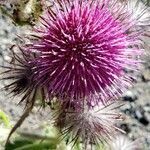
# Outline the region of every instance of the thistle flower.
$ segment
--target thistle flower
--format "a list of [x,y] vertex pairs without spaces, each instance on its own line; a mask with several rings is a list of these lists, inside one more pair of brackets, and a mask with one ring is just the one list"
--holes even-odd
[[13,47],[11,48],[12,52],[12,60],[9,65],[1,66],[1,67],[6,70],[0,74],[4,76],[5,77],[1,77],[1,80],[10,80],[11,82],[4,86],[4,89],[9,90],[11,95],[16,96],[20,96],[21,98],[20,103],[24,101],[25,101],[26,105],[24,113],[22,115],[18,121],[12,129],[9,135],[6,143],[8,142],[10,137],[14,131],[18,128],[29,114],[31,111],[35,103],[36,99],[37,99],[40,97],[43,103],[43,105],[45,104],[44,101],[45,100],[44,89],[39,87],[33,79],[34,74],[32,70],[33,66],[33,65],[31,62],[32,59],[34,59],[34,56],[30,54],[25,52],[20,48],[20,52],[14,52]]
[[[88,105],[94,105],[100,101],[104,103],[114,96],[117,97],[129,86],[132,80],[129,75],[125,74],[124,70],[128,69],[137,70],[139,63],[137,59],[141,53],[141,43],[139,38],[142,33],[137,30],[132,30],[135,25],[132,19],[127,17],[131,16],[122,17],[124,13],[122,14],[118,13],[114,16],[113,9],[118,5],[111,1],[109,2],[104,0],[86,1],[79,0],[71,1],[57,0],[59,1],[54,1],[54,5],[41,17],[41,25],[37,25],[34,29],[33,36],[38,38],[31,41],[31,44],[27,45],[27,50],[35,53],[39,56],[35,60],[35,69],[37,82],[40,84],[48,87],[49,94],[50,98],[55,96],[62,100],[67,100],[74,101],[77,103],[83,103],[86,98]],[[94,94],[98,96],[97,100],[92,104],[87,97]],[[117,10],[121,12],[122,7]]]
[[114,139],[111,141],[110,142],[108,148],[107,146],[107,150],[140,150],[144,149],[142,147],[142,142],[138,139],[134,141],[132,141],[129,139],[124,135],[123,135],[119,134],[121,135],[116,135]]
[[[56,123],[59,123],[57,122],[61,121],[60,128],[64,137],[69,137],[69,142],[74,142],[74,144],[77,140],[81,140],[85,146],[89,144],[98,144],[98,142],[104,142],[108,140],[108,139],[112,139],[112,137],[118,132],[116,131],[121,131],[116,125],[118,121],[122,120],[124,118],[123,117],[120,112],[116,109],[122,105],[119,103],[109,103],[105,106],[102,104],[99,105],[89,109],[90,108],[85,109],[85,108],[81,110],[81,109],[77,111],[71,110],[72,109],[68,110],[62,111],[63,109],[60,110],[60,116],[56,119]],[[61,115],[64,114],[64,117]]]
[[30,103],[34,103],[34,101],[38,88],[35,81],[33,80],[34,72],[32,71],[33,65],[31,62],[32,59],[34,59],[34,56],[25,52],[20,48],[20,52],[14,52],[12,48],[12,60],[9,65],[3,66],[1,67],[5,69],[5,71],[1,73],[3,74],[1,75],[5,76],[0,79],[3,80],[11,80],[12,82],[5,86],[4,89],[9,90],[11,95],[12,94],[14,95],[12,96],[17,96],[22,95],[21,102],[25,101],[27,106],[29,102]]

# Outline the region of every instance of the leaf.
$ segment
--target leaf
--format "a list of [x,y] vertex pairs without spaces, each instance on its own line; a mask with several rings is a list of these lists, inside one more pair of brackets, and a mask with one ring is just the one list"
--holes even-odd
[[2,119],[2,121],[6,127],[9,127],[10,126],[10,122],[8,117],[4,112],[0,110],[0,122]]
[[10,143],[6,144],[5,150],[13,150],[17,148],[28,144],[32,144],[33,143],[30,139],[30,141],[26,139],[18,139],[16,140],[12,143]]
[[45,141],[47,142],[43,141],[36,141],[29,139],[19,138],[21,139],[17,139],[12,143],[8,143],[5,148],[5,150],[55,150],[56,148],[55,142],[54,144],[53,141]]

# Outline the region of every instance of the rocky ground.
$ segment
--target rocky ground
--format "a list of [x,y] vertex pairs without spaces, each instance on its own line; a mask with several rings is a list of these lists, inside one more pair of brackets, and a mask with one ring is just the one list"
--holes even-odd
[[[121,109],[121,111],[127,115],[127,119],[121,124],[120,123],[121,128],[125,130],[128,134],[129,137],[133,139],[141,138],[144,143],[145,147],[145,150],[149,150],[150,148],[150,140],[149,136],[150,132],[150,82],[150,58],[148,55],[145,59],[145,61],[144,66],[141,72],[136,75],[137,76],[137,80],[134,85],[130,90],[126,92],[122,98],[126,103]],[[0,16],[0,65],[4,63],[4,60],[8,60],[8,50],[11,45],[12,44],[17,41],[16,34],[18,34],[22,33],[22,28],[21,30],[10,23],[6,18],[1,15]],[[23,109],[23,104],[21,105],[17,105],[18,101],[17,97],[13,98],[13,99],[8,96],[7,96],[6,92],[2,91],[0,91],[0,109],[6,112],[10,117],[12,121],[12,123],[15,123],[18,119],[22,113]],[[36,129],[40,126],[39,125],[44,123],[45,122],[50,120],[49,111],[38,111],[36,107],[33,112],[29,118],[25,121],[22,127],[23,130],[27,129],[31,132],[31,129]],[[1,88],[4,84],[2,81],[0,86]]]

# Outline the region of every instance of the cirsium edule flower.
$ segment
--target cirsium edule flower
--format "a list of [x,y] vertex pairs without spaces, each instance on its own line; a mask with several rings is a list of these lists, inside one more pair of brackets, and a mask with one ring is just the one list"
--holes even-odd
[[1,80],[5,80],[9,81],[4,87],[4,89],[9,91],[9,94],[12,94],[15,98],[16,96],[20,97],[20,101],[19,103],[25,102],[25,108],[24,112],[20,118],[11,130],[6,142],[6,145],[9,141],[9,139],[11,136],[15,131],[23,122],[32,110],[34,106],[36,100],[39,99],[42,101],[43,107],[45,103],[45,92],[44,88],[39,87],[34,80],[33,76],[34,76],[32,60],[35,56],[30,53],[25,52],[25,51],[20,48],[19,47],[19,51],[14,51],[14,46],[12,46],[11,50],[12,54],[12,58],[10,62],[8,62],[3,66],[1,66],[1,67],[6,70],[2,72],[1,75],[2,75]]
[[[31,44],[26,45],[28,51],[36,53],[38,56],[34,62],[36,67],[35,68],[37,82],[42,85],[47,86],[50,98],[56,97],[55,96],[63,101],[68,100],[83,104],[86,99],[89,106],[94,105],[100,101],[104,103],[108,101],[113,97],[117,97],[130,85],[132,80],[130,75],[126,74],[124,70],[137,70],[140,62],[138,58],[141,54],[142,50],[141,41],[140,42],[141,31],[133,29],[137,25],[132,19],[131,15],[124,15],[129,9],[125,9],[121,14],[121,9],[125,8],[112,1],[99,0],[91,1],[81,1],[83,0],[67,1],[62,0],[60,1],[56,1],[41,18],[40,25],[39,24],[34,28],[33,37],[36,36],[36,40],[32,40]],[[92,102],[87,98],[94,94],[98,96],[97,101]],[[114,10],[117,11],[117,8],[119,12],[114,15]]]
[[92,147],[93,144],[97,144],[100,142],[106,142],[109,140],[111,140],[114,135],[119,131],[123,131],[117,127],[117,123],[125,118],[123,116],[118,110],[118,109],[122,104],[118,102],[114,102],[112,103],[107,103],[107,105],[103,105],[102,103],[97,106],[92,107],[94,108],[89,108],[87,107],[82,109],[74,110],[73,107],[69,107],[71,108],[65,110],[61,108],[58,112],[59,114],[57,119],[56,117],[56,125],[61,128],[60,129],[63,135],[63,137],[68,137],[69,139],[68,143],[69,142],[74,142],[74,144],[78,141],[82,141],[85,147],[87,147],[90,143]]

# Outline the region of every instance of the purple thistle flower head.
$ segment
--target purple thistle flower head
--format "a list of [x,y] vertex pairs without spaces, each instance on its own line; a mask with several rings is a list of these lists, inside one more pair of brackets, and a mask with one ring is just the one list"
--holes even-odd
[[[68,1],[62,0],[54,2],[54,4],[41,18],[41,25],[37,25],[34,31],[33,36],[37,35],[37,39],[32,41],[30,45],[27,45],[27,50],[34,52],[39,56],[34,60],[35,66],[35,76],[37,83],[48,87],[50,97],[56,97],[62,100],[68,99],[77,103],[81,103],[86,99],[88,105],[94,105],[100,101],[104,103],[114,96],[120,95],[131,83],[131,79],[129,75],[125,74],[124,70],[137,70],[139,63],[137,59],[141,52],[141,43],[140,41],[141,31],[135,29],[135,22],[131,19],[130,15],[125,15],[127,10],[122,6],[115,4],[116,2],[104,0],[87,1],[81,0]],[[91,98],[86,98],[93,95],[97,95],[98,98],[91,101]],[[117,13],[114,16],[114,9]],[[120,13],[123,8],[125,9]]]

